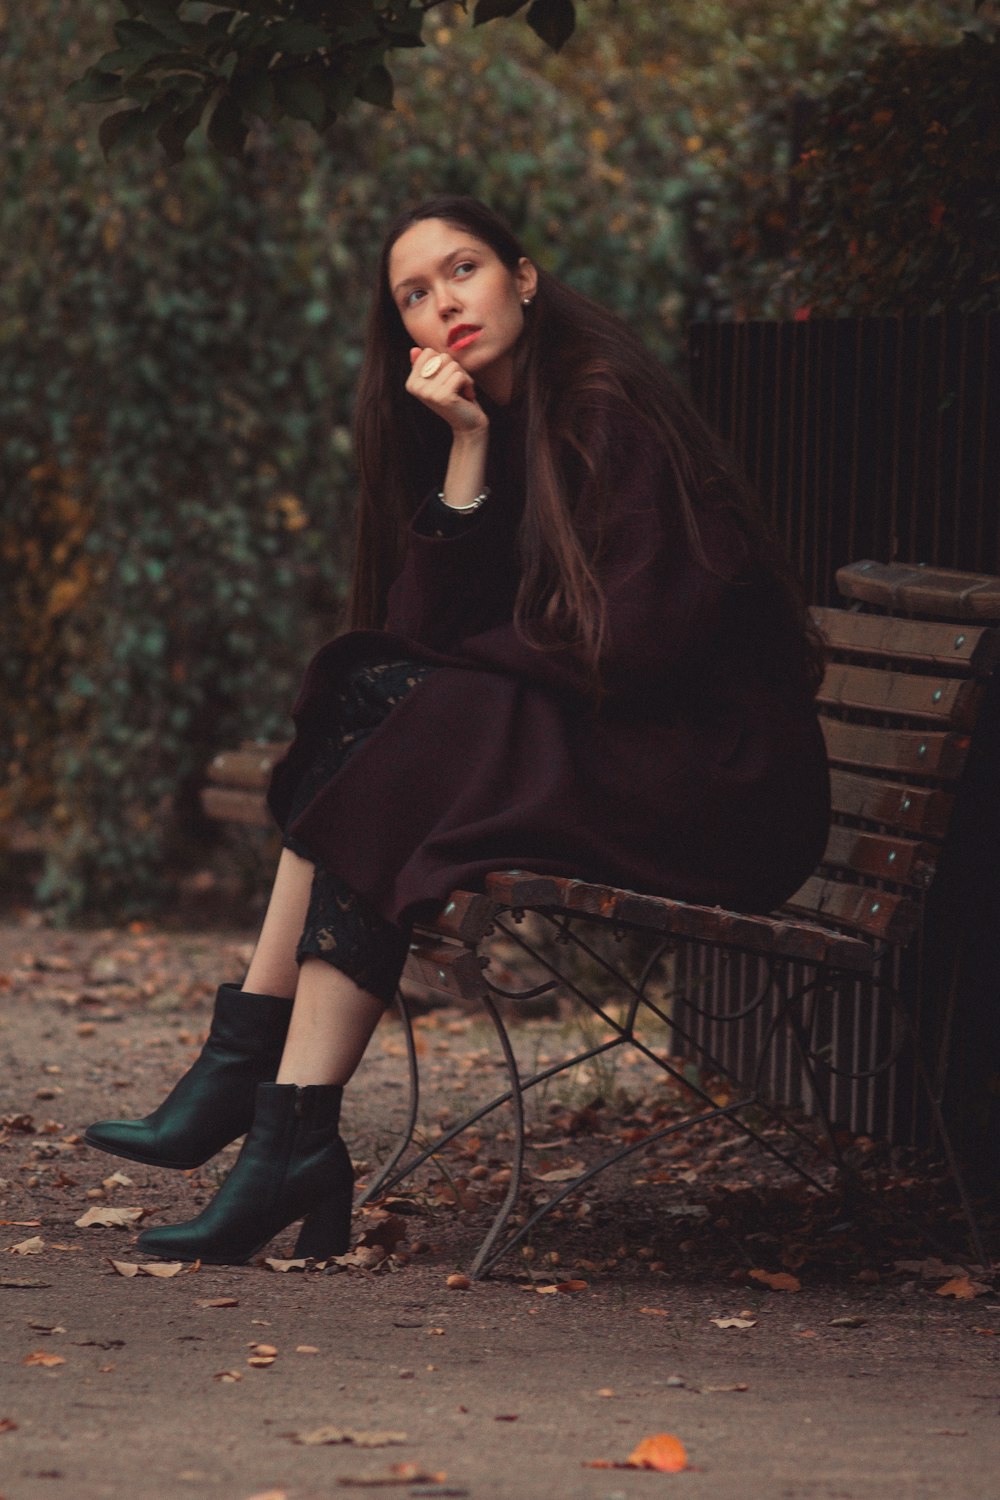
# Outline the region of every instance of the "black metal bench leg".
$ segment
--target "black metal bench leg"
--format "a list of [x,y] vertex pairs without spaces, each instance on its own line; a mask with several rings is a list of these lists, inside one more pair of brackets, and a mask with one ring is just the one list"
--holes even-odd
[[495,1028],[505,1060],[510,1084],[510,1101],[514,1119],[514,1139],[511,1166],[511,1177],[507,1192],[498,1212],[469,1269],[472,1279],[479,1279],[498,1256],[490,1258],[494,1245],[502,1234],[519,1196],[523,1175],[524,1153],[524,1113],[522,1084],[516,1058],[502,1018],[494,1002],[488,994],[483,994],[481,1001]]

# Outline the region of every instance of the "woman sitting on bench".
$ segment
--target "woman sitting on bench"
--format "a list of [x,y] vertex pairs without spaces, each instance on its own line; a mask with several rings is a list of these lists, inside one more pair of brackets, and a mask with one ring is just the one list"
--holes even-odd
[[396,989],[414,920],[435,913],[454,888],[474,888],[488,871],[516,868],[578,877],[699,903],[767,913],[798,887],[821,857],[829,818],[827,764],[813,704],[820,659],[793,576],[717,443],[659,364],[615,317],[535,266],[504,223],[474,199],[438,198],[403,215],[389,233],[380,260],[355,417],[361,500],[348,629],[311,662],[294,713],[297,737],[274,773],[268,802],[284,831],[284,846],[260,937],[244,983],[220,986],[209,1039],[194,1066],[149,1118],[93,1124],[86,1140],[113,1155],[190,1170],[247,1131],[239,1159],[213,1201],[190,1223],[144,1230],[139,1248],[172,1259],[243,1263],[287,1225],[305,1216],[294,1254],[324,1258],[348,1249],[354,1172],[338,1129],[342,1092]]

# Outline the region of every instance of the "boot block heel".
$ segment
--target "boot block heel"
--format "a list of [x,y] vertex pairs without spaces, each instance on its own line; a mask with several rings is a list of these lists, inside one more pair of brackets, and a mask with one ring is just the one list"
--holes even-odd
[[346,1254],[350,1245],[352,1199],[350,1192],[345,1193],[341,1190],[333,1193],[309,1213],[304,1220],[293,1253],[294,1258],[306,1258],[325,1259]]

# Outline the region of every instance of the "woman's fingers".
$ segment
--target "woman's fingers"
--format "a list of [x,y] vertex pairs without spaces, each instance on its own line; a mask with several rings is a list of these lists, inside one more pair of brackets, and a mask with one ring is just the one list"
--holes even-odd
[[455,429],[467,430],[487,425],[487,420],[475,397],[474,383],[450,354],[430,349],[410,349],[411,370],[405,389]]

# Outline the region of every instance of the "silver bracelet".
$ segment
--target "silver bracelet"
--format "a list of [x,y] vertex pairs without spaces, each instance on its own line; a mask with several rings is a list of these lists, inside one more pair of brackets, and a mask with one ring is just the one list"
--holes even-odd
[[473,500],[464,506],[455,506],[448,503],[445,499],[443,491],[439,492],[437,497],[439,501],[447,505],[448,509],[460,513],[470,513],[479,509],[489,497],[491,492],[489,487],[485,486],[481,492],[475,496]]

